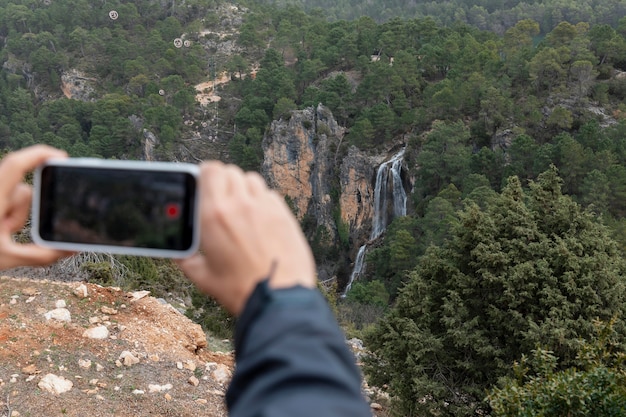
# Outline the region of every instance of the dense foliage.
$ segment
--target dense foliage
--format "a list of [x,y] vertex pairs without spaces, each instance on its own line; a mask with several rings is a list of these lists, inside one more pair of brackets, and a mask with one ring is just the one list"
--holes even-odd
[[[3,69],[0,79],[0,147],[18,148],[35,143],[47,143],[67,150],[74,156],[137,157],[141,156],[144,128],[157,134],[163,151],[169,149],[181,131],[184,118],[195,110],[195,93],[188,83],[199,81],[203,75],[205,51],[196,42],[187,48],[175,48],[173,40],[183,35],[184,27],[201,18],[211,6],[210,2],[191,2],[184,8],[164,8],[152,1],[95,3],[82,0],[45,2],[0,2],[0,35],[4,43],[0,53]],[[80,71],[78,79],[88,79],[94,86],[88,101],[68,100],[61,95],[63,76],[76,70]],[[117,20],[108,16],[111,11],[117,12]]]
[[278,4],[298,4],[309,10],[317,11],[322,10],[332,19],[357,19],[365,15],[380,23],[396,17],[413,18],[434,17],[438,23],[447,26],[459,22],[469,24],[481,29],[493,31],[501,34],[520,20],[531,19],[541,23],[542,33],[547,33],[563,20],[571,23],[586,22],[597,24],[616,25],[619,18],[626,13],[626,3],[622,0],[606,0],[602,1],[582,0],[446,0],[439,1],[425,0],[397,0],[373,1],[351,0],[266,0],[267,3]]
[[488,398],[489,402],[493,409],[493,415],[504,417],[549,417],[568,416],[575,417],[598,416],[623,416],[626,412],[626,356],[618,341],[622,337],[616,334],[613,321],[608,323],[596,323],[597,333],[590,341],[582,341],[575,362],[575,366],[561,371],[557,370],[558,358],[551,352],[540,348],[533,350],[530,356],[523,356],[521,360],[514,365],[514,377],[507,377],[502,382],[502,387],[493,389]]
[[594,333],[593,321],[598,318],[607,321],[623,313],[626,294],[625,267],[620,251],[591,213],[583,211],[571,198],[561,193],[561,181],[552,167],[531,184],[525,193],[517,177],[511,177],[501,193],[491,199],[484,210],[471,201],[459,214],[459,223],[452,228],[451,238],[441,246],[429,248],[409,277],[390,313],[380,322],[367,340],[375,355],[368,368],[379,384],[387,383],[398,399],[402,415],[469,415],[470,411],[487,407],[481,402],[487,389],[501,377],[509,374],[511,363],[540,346],[551,351],[562,360],[558,366],[573,366],[581,339],[590,339]]

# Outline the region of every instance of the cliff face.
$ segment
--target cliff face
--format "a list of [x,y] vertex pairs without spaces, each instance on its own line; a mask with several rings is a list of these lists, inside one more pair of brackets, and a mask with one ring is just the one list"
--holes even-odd
[[332,218],[331,187],[330,175],[334,168],[330,147],[337,147],[344,134],[344,130],[336,122],[329,111],[321,105],[316,108],[308,108],[301,111],[293,112],[289,120],[280,120],[272,122],[271,126],[263,141],[264,160],[262,168],[262,172],[269,185],[285,196],[300,220],[308,215],[315,219],[317,226],[325,228],[329,239],[335,239],[336,229]]
[[378,165],[384,160],[384,156],[374,157],[368,156],[355,147],[351,147],[348,152],[341,165],[340,181],[341,189],[340,200],[342,221],[346,223],[350,226],[351,235],[360,236],[368,236],[370,232],[374,208],[374,193],[376,170]]
[[[371,156],[352,146],[342,154],[336,150],[341,148],[345,133],[343,128],[338,125],[329,109],[321,105],[317,107],[292,112],[290,119],[274,121],[263,139],[264,159],[262,173],[270,186],[286,197],[299,219],[310,226],[312,221],[315,232],[325,231],[323,244],[331,245],[336,242],[338,230],[336,222],[337,217],[349,227],[350,245],[352,250],[359,247],[368,237],[371,229],[373,213],[375,180],[377,167],[386,159],[387,154]],[[328,277],[324,271],[320,271],[320,280]],[[334,217],[333,211],[339,209],[339,216]]]

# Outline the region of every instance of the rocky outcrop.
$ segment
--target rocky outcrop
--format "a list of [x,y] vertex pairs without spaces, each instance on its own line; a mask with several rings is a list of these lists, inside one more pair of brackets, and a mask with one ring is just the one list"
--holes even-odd
[[65,97],[82,101],[95,101],[95,86],[96,80],[87,76],[83,73],[75,69],[70,70],[65,72],[61,76],[62,86],[61,84],[61,89]]
[[322,105],[292,112],[288,120],[283,119],[273,122],[263,141],[264,160],[262,172],[269,185],[284,196],[300,220],[314,221],[316,227],[325,229],[329,244],[333,242],[337,234],[337,227],[332,210],[339,208],[341,221],[348,226],[354,249],[367,240],[371,229],[375,193],[374,186],[377,167],[388,158],[387,153],[372,156],[354,147],[349,147],[346,153],[341,147],[345,133],[343,128],[338,125],[329,109]]
[[262,171],[269,185],[284,195],[294,210],[297,217],[302,220],[306,214],[317,220],[317,227],[322,227],[326,230],[328,238],[334,240],[337,231],[332,218],[331,185],[330,177],[334,168],[330,145],[337,146],[344,134],[343,128],[339,126],[328,109],[320,105],[316,109],[312,108],[293,112],[288,120],[281,119],[273,122],[263,141],[264,159]]
[[353,235],[362,235],[367,236],[371,227],[374,210],[374,204],[375,186],[374,182],[377,167],[384,161],[386,155],[374,156],[374,157],[366,155],[356,147],[351,147],[341,166],[340,181],[341,189],[340,200],[342,221],[348,224]]

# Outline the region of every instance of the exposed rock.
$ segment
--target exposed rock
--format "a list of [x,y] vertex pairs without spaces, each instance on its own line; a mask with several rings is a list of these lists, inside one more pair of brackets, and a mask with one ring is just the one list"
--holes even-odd
[[128,367],[136,364],[140,362],[139,358],[136,357],[132,352],[128,351],[123,351],[120,355],[118,360],[123,361],[123,365]]
[[374,159],[366,155],[355,147],[351,147],[348,152],[341,165],[340,180],[341,192],[340,199],[342,220],[346,223],[350,225],[351,234],[362,234],[367,229],[371,227],[374,204],[374,186],[373,179],[375,178],[377,166],[384,161],[384,156]]
[[508,149],[510,147],[513,140],[518,134],[514,130],[510,129],[504,129],[496,132],[493,137],[491,141],[491,146],[493,150],[498,148],[504,150]]
[[[261,172],[270,186],[284,196],[299,219],[313,219],[314,224],[306,229],[310,232],[314,231],[320,245],[329,247],[335,244],[338,233],[338,227],[347,225],[352,246],[356,249],[368,239],[374,213],[375,180],[378,167],[390,156],[387,152],[369,155],[355,147],[350,147],[345,155],[343,144],[345,131],[336,121],[328,108],[320,104],[315,108],[311,107],[291,112],[289,118],[272,122],[263,140],[264,161]],[[332,265],[318,265],[318,277],[322,282],[337,274]],[[332,212],[339,206],[342,225],[337,224]]]
[[61,88],[64,95],[68,98],[84,101],[95,101],[95,88],[94,86],[97,80],[88,77],[83,73],[76,69],[71,69],[65,72],[61,76],[62,85]]
[[202,328],[199,324],[195,324],[190,326],[188,338],[184,343],[184,347],[191,352],[195,352],[199,349],[203,348],[207,346],[207,342],[206,335]]
[[226,385],[230,381],[231,375],[232,377],[231,371],[227,366],[213,362],[208,362],[206,365],[206,370],[211,372],[211,377],[217,382],[222,385]]
[[22,290],[22,294],[26,296],[34,296],[39,295],[42,293],[35,288],[29,287]]
[[64,308],[66,307],[66,303],[65,300],[57,300],[55,304],[55,307],[58,308]]
[[72,290],[73,294],[80,298],[86,298],[88,295],[88,290],[86,285],[82,283],[78,285]]
[[118,314],[118,310],[110,307],[104,306],[100,309],[103,314],[110,315],[114,315]]
[[90,328],[84,331],[83,336],[84,337],[92,339],[107,339],[109,336],[109,331],[107,327],[105,326],[98,326],[96,327]]
[[71,322],[71,315],[69,311],[65,308],[56,308],[56,309],[49,311],[43,315],[48,320],[53,320],[65,322]]
[[149,295],[150,293],[150,291],[144,290],[142,291],[136,291],[129,294],[131,298],[130,302],[135,302]]
[[184,368],[189,370],[193,372],[194,371],[196,370],[196,365],[194,361],[192,360],[187,360],[183,365]]
[[[292,112],[288,121],[283,119],[272,122],[270,129],[263,139],[264,161],[262,171],[270,186],[289,198],[296,212],[296,216],[301,220],[309,211],[309,205],[313,202],[313,206],[323,212],[322,206],[328,205],[329,184],[328,177],[330,155],[328,147],[328,141],[338,141],[343,135],[343,130],[338,127],[332,116],[320,105],[317,110],[311,107],[303,110]],[[317,222],[324,222],[324,219],[316,215]],[[320,128],[323,124],[327,128]]]
[[33,364],[32,364],[22,368],[22,372],[29,375],[39,374],[41,371],[37,369],[37,367]]
[[92,363],[92,361],[87,359],[79,359],[78,363],[79,367],[84,369],[88,369],[91,367]]
[[144,143],[144,160],[149,161],[154,161],[154,148],[159,142],[155,134],[150,131],[146,129],[143,129]]
[[63,377],[52,374],[46,374],[41,380],[38,384],[38,387],[51,393],[56,394],[60,394],[71,390],[73,386],[73,382],[68,380]]
[[150,393],[161,392],[167,391],[172,389],[173,388],[172,384],[159,385],[157,384],[149,384],[148,388]]

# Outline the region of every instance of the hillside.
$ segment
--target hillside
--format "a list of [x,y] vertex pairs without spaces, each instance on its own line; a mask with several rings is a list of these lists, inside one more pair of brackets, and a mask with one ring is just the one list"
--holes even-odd
[[626,3],[622,0],[606,0],[601,2],[589,0],[571,0],[567,1],[553,0],[447,0],[440,1],[424,0],[394,0],[376,1],[342,0],[337,1],[321,0],[281,0],[268,2],[272,4],[298,5],[312,12],[323,13],[331,19],[358,19],[365,15],[380,23],[393,19],[418,18],[431,17],[439,23],[448,26],[460,23],[469,24],[485,30],[489,30],[501,34],[520,20],[531,19],[540,22],[544,33],[550,32],[560,21],[567,21],[571,23],[585,22],[615,25],[626,9]]
[[[205,335],[201,328],[167,304],[163,304],[153,297],[127,293],[118,289],[90,284],[60,282],[1,276],[0,282],[0,384],[2,403],[1,414],[14,416],[101,416],[132,417],[149,415],[162,416],[225,416],[224,393],[233,365],[233,353],[213,352],[208,348]],[[47,391],[42,382],[50,373],[74,384],[69,391],[58,394]],[[46,318],[62,299],[72,321]],[[85,331],[99,326],[107,328],[109,336],[101,340],[85,337]],[[87,296],[83,298],[82,288],[86,289]]]

